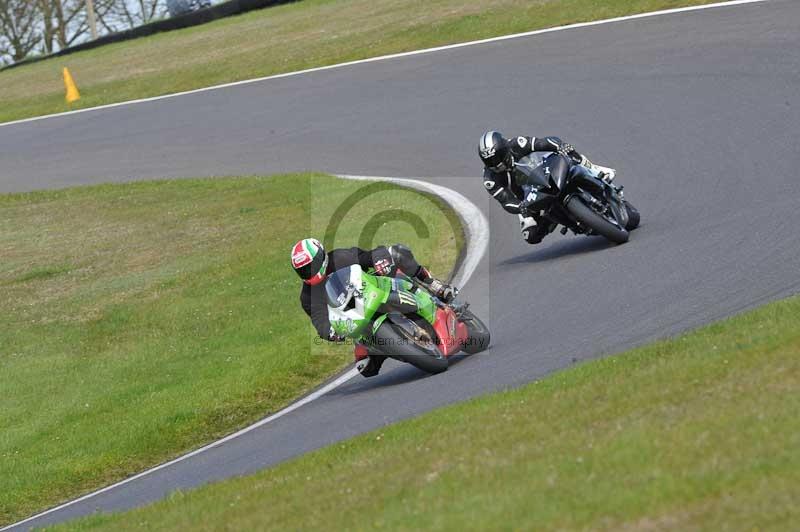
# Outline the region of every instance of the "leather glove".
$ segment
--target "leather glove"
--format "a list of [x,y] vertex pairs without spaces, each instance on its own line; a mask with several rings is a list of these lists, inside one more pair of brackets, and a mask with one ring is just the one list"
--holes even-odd
[[455,289],[451,286],[444,283],[434,278],[429,285],[429,290],[440,299],[446,303],[448,303],[454,299],[456,294]]
[[570,153],[574,152],[576,148],[572,145],[568,143],[564,142],[562,142],[560,146],[558,148],[558,153],[565,156],[569,157]]

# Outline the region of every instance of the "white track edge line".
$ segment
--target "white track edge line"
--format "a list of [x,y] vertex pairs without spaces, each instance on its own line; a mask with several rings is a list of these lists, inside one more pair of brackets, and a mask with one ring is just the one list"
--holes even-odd
[[169,94],[120,102],[71,111],[21,119],[0,124],[0,128],[9,126],[84,113],[161,100],[260,82],[373,62],[419,55],[519,38],[613,23],[672,14],[703,10],[715,8],[771,1],[769,0],[732,0],[703,5],[682,7],[592,21],[554,27],[460,43],[386,55],[340,63],[319,67],[216,85]]
[[[425,191],[439,196],[457,212],[467,232],[465,257],[454,280],[459,286],[463,286],[469,280],[488,247],[489,233],[488,221],[476,206],[461,194],[445,187],[408,178],[399,178],[372,176],[336,176],[345,179],[380,181],[390,181],[407,187]],[[360,373],[354,366],[345,373],[326,385],[273,414],[231,434],[195,450],[115,483],[34,515],[15,523],[0,528],[0,532],[6,531],[109,491],[160,470],[214,448],[265,425],[315,400],[340,386]],[[481,214],[475,217],[476,212]]]

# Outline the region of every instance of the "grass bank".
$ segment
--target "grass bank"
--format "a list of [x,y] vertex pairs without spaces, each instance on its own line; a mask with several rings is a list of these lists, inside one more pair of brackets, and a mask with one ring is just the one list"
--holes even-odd
[[[714,0],[305,0],[296,3],[253,12],[200,26],[107,46],[0,72],[0,122],[193,89],[223,83],[381,55],[573,23],[683,6],[710,3]],[[61,69],[69,67],[82,93],[82,99],[72,107],[65,104]]]
[[[142,182],[0,196],[0,439],[0,524],[7,523],[175,456],[276,410],[353,359],[350,347],[313,347],[313,330],[298,304],[300,282],[289,266],[289,252],[295,240],[310,234],[322,235],[336,207],[369,184],[316,175]],[[376,212],[400,207],[419,216],[428,232],[419,236],[405,223],[390,220],[374,229],[374,243],[405,241],[441,275],[451,270],[463,236],[453,233],[454,214],[431,207],[433,198],[385,184],[380,191],[340,216],[335,245],[354,246],[366,220]]]
[[92,517],[58,527],[62,530],[262,530],[267,529],[512,530],[793,530],[800,518],[800,394],[800,297],[778,302],[682,336],[605,359],[582,364],[522,388],[465,402],[349,440],[249,477],[222,482],[189,492],[177,492],[162,502],[127,513]]

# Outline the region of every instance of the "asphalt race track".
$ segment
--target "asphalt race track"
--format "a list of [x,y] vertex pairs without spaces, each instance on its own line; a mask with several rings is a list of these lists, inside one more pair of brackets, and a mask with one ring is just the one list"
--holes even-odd
[[[318,170],[332,173],[393,176],[452,176],[428,179],[461,192],[487,213],[491,229],[490,249],[463,294],[490,323],[494,345],[488,353],[461,360],[442,375],[427,377],[411,367],[394,365],[372,380],[358,377],[320,399],[224,445],[24,525],[44,525],[92,512],[126,509],[163,497],[169,491],[254,471],[330,443],[456,401],[531,381],[580,360],[595,358],[676,333],[800,291],[800,149],[800,1],[776,0],[590,27],[348,67],[105,110],[0,127],[0,192],[147,178]],[[549,236],[542,245],[530,247],[520,239],[516,217],[508,215],[483,190],[476,150],[479,135],[490,126],[508,134],[561,135],[598,163],[616,167],[629,199],[641,209],[643,222],[628,244],[615,247],[598,238]],[[306,235],[286,235],[289,242]]]

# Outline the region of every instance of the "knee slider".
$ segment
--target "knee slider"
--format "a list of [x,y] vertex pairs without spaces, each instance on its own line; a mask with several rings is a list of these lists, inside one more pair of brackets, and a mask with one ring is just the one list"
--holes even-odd
[[522,236],[525,241],[530,244],[537,244],[541,242],[543,238],[543,235],[539,234],[540,233],[534,229],[536,228],[529,228],[531,229],[526,229],[522,231]]

